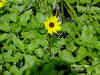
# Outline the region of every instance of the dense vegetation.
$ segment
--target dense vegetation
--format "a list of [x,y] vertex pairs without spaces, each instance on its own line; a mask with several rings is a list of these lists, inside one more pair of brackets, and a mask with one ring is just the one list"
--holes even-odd
[[[2,8],[0,8],[0,75],[100,75],[100,0],[7,0]],[[52,36],[48,33],[44,26],[44,23],[49,16],[49,18],[52,16],[59,16],[61,20],[59,20],[63,23],[61,25],[62,29]],[[51,52],[52,50],[53,55],[52,57]],[[51,41],[53,45],[51,46]]]

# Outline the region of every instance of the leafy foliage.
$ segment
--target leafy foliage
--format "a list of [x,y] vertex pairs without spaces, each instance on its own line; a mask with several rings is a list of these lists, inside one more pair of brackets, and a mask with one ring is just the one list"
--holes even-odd
[[[100,22],[100,8],[99,2],[100,4],[100,0],[7,0],[3,8],[0,8],[0,75],[99,75],[100,73]],[[44,26],[43,22],[47,20],[46,19],[47,15],[49,17],[53,15],[58,15],[58,12],[62,13],[60,14],[62,19],[62,25],[61,23],[62,30],[56,34],[53,34],[53,40],[52,38],[47,32],[44,27]],[[49,39],[53,41],[53,46],[51,51],[50,53],[50,43]],[[54,54],[54,57],[51,56],[51,52]],[[58,9],[59,6],[59,11]]]

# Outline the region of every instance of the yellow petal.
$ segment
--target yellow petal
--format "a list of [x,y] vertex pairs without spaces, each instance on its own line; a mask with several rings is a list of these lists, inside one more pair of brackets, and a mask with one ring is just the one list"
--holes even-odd
[[55,27],[57,31],[60,31],[61,29],[61,27],[59,26],[57,26]]
[[59,20],[59,17],[56,18],[56,16],[54,16],[53,21],[56,22]]
[[6,0],[1,0],[2,2],[6,2]]
[[59,25],[63,22],[57,22],[58,26]]
[[49,28],[48,33],[50,33],[51,36],[52,34],[53,33],[51,29],[50,30]]
[[57,30],[55,29],[52,31],[55,33],[57,33]]
[[49,22],[44,22],[45,28],[48,29],[49,27]]
[[0,7],[3,7],[4,5],[4,3],[0,2]]
[[51,16],[50,21],[51,22],[55,21],[54,20],[53,16]]

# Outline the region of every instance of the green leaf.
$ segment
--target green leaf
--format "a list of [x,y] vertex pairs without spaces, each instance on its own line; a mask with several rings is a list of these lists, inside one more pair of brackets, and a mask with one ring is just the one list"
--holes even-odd
[[74,58],[71,53],[66,50],[62,50],[64,51],[60,51],[59,55],[62,60],[62,61],[66,61],[66,64],[73,63],[75,61]]
[[26,63],[24,66],[23,66],[18,70],[17,71],[15,74],[16,75],[22,75],[25,70],[27,70],[28,66]]
[[28,45],[26,52],[31,53],[35,50],[38,46],[35,41],[31,41],[33,42],[29,44]]
[[55,75],[56,71],[53,69],[55,69],[55,65],[52,63],[44,65],[42,71],[41,70],[41,75],[52,75],[50,74]]
[[33,17],[32,17],[29,24],[32,28],[33,30],[38,27],[39,27],[40,24],[39,23],[37,20],[33,19]]
[[18,13],[17,12],[15,13],[11,13],[9,16],[11,21],[16,22],[18,19]]
[[93,67],[89,66],[90,67],[86,67],[87,73],[89,75],[93,72]]
[[[3,62],[3,58],[1,54],[0,57],[0,64]],[[1,72],[2,65],[1,67],[0,65],[0,72]]]
[[4,75],[11,75],[11,73],[7,71],[6,72],[5,70]]
[[36,17],[39,22],[39,23],[43,23],[46,19],[46,16],[42,14],[40,12],[36,14]]
[[85,8],[87,7],[80,6],[76,6],[79,12],[81,13],[85,13],[87,9]]
[[82,46],[78,49],[78,55],[77,53],[76,61],[79,61],[86,57],[88,54],[87,50]]
[[93,27],[91,26],[87,27],[85,24],[82,31],[82,35],[80,37],[81,40],[88,43],[91,43],[93,39],[93,32],[94,34]]
[[54,0],[48,0],[48,3],[52,5],[54,5],[52,4],[56,1]]
[[99,15],[100,9],[99,7],[91,6],[89,11],[91,12],[89,13],[95,13],[93,14],[98,13]]
[[13,45],[6,45],[2,47],[4,48],[4,49],[8,51],[11,50],[12,51],[16,51],[16,47]]
[[58,72],[58,75],[63,75],[64,74],[64,70],[62,70]]
[[100,0],[93,0],[92,5],[94,5],[100,2]]
[[99,75],[100,73],[100,66],[99,68],[100,64],[97,65],[93,66],[93,70],[94,69],[93,75]]
[[25,60],[25,64],[29,66],[27,67],[31,67],[34,66],[37,61],[38,63],[38,59],[34,56],[26,54],[24,56]]
[[14,65],[10,67],[10,72],[12,73],[16,73],[18,69],[16,69],[18,68]]
[[76,2],[76,0],[64,0],[65,2],[72,3]]
[[0,41],[2,41],[6,39],[7,39],[8,34],[4,33],[6,34],[1,34],[0,37]]
[[52,50],[53,54],[57,54],[58,53],[60,49],[56,47],[53,47]]
[[86,1],[88,0],[80,0],[79,2],[83,4],[86,3],[91,3],[91,0]]
[[44,56],[44,52],[42,48],[38,48],[35,50],[35,54],[39,57],[40,57],[40,58]]
[[94,58],[92,62],[92,65],[95,65],[100,63],[100,59],[99,56],[97,57],[92,57]]
[[21,53],[17,52],[13,58],[13,61],[15,65],[19,60],[22,60],[23,56]]
[[12,6],[9,10],[11,13],[18,13],[22,11],[23,9],[24,11],[24,6],[22,5],[23,6],[13,5]]
[[74,37],[77,32],[76,31],[77,29],[74,22],[67,21],[69,22],[64,23],[62,27],[62,29],[64,32],[69,34],[69,35]]
[[19,17],[19,23],[18,21],[19,25],[24,25],[25,27],[30,19],[31,13],[32,15],[32,10],[29,10],[25,12]]
[[11,26],[10,24],[12,32],[18,33],[21,29],[21,26],[15,23],[11,23]]
[[12,40],[15,46],[19,48],[21,51],[24,51],[25,47],[23,42],[15,36],[13,34]]
[[40,33],[39,33],[35,31],[31,30],[26,32],[22,32],[22,34],[21,34],[24,39],[31,39],[40,38],[37,36],[41,36]]
[[14,3],[17,4],[22,4],[23,3],[22,0],[9,0],[9,1]]
[[44,46],[48,45],[48,41],[44,39],[37,39],[36,42],[38,45]]
[[10,31],[9,20],[9,14],[5,14],[7,15],[1,16],[0,21],[0,30],[7,32]]
[[57,73],[57,71],[55,70],[51,70],[48,75],[56,75]]
[[56,41],[54,45],[58,46],[59,47],[66,44],[66,40],[63,38],[61,38],[57,40],[57,43]]
[[13,57],[11,56],[12,52],[13,51],[10,51],[6,53],[3,53],[3,57],[5,62],[13,62]]
[[99,50],[100,50],[100,41],[95,41],[94,43],[94,47]]

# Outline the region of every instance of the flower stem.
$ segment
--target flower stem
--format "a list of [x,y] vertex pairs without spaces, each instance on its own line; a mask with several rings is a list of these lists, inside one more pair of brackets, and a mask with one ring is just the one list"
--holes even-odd
[[49,43],[50,47],[50,51],[51,57],[54,57],[54,54],[52,49],[53,45],[53,36],[50,36],[49,40],[50,42]]
[[51,49],[50,47],[51,51],[50,49],[51,53],[51,56],[54,57],[54,54],[52,48],[53,46],[51,42]]

